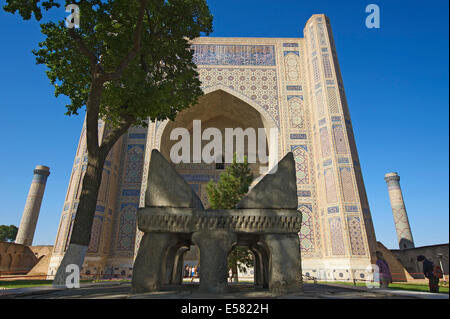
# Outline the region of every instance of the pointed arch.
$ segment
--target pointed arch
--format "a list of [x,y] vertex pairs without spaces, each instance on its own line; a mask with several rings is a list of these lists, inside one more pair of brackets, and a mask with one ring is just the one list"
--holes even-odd
[[[246,96],[235,90],[221,84],[218,84],[207,88],[203,88],[204,96],[218,91],[222,91],[244,102],[250,106],[254,109],[260,114],[264,124],[266,128],[276,128],[280,130],[279,126],[273,117],[262,107],[250,98]],[[156,131],[156,139],[155,144],[158,149],[161,147],[161,139],[164,131],[170,120],[165,120],[157,126]]]

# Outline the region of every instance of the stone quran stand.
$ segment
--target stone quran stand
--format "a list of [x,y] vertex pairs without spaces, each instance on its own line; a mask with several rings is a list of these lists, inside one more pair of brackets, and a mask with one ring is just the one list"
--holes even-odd
[[200,292],[221,293],[226,291],[228,274],[227,257],[235,245],[248,246],[255,258],[255,285],[269,289],[276,295],[299,292],[302,288],[300,244],[298,234],[300,230],[302,215],[297,209],[297,194],[294,157],[290,152],[279,162],[276,173],[266,175],[237,205],[235,209],[223,210],[205,210],[200,200],[190,186],[175,170],[157,150],[152,151],[146,194],[146,207],[139,209],[137,216],[139,229],[144,233],[134,264],[132,286],[132,293],[143,293],[161,290],[164,285],[182,284],[183,274],[183,255],[193,243],[198,246],[200,253]]

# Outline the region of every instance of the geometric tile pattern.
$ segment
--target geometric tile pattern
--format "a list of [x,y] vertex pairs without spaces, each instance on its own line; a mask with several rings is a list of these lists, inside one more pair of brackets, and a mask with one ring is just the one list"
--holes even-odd
[[332,169],[326,169],[324,172],[327,201],[329,203],[333,203],[337,202],[337,194],[334,176]]
[[142,178],[142,172],[144,157],[144,146],[140,144],[136,145],[128,145],[128,157],[124,182],[127,183],[131,183],[136,184],[141,182]]
[[193,49],[194,53],[193,61],[198,65],[238,65],[245,66],[243,65],[262,66],[275,66],[275,61],[274,46],[266,45],[218,45],[196,44],[191,47]]
[[326,36],[325,34],[324,25],[322,23],[318,23],[317,25],[319,37],[319,42],[321,46],[327,46]]
[[299,234],[301,246],[301,251],[305,253],[314,251],[314,233],[312,215],[312,209],[311,205],[300,205],[299,210],[302,214],[302,223],[301,230]]
[[91,239],[88,248],[88,253],[94,253],[98,252],[99,247],[100,237],[102,226],[102,217],[97,215],[94,219],[91,232]]
[[136,224],[136,220],[137,204],[122,204],[122,208],[120,212],[120,221],[119,232],[118,237],[117,250],[124,251],[133,250],[135,236]]
[[333,217],[329,218],[329,223],[331,239],[332,254],[337,256],[340,255],[345,255],[345,250],[343,234],[342,226],[340,217]]
[[339,113],[338,106],[338,101],[336,92],[336,88],[332,87],[328,87],[327,90],[328,96],[329,110],[331,114]]
[[300,77],[298,55],[298,51],[297,54],[292,52],[285,52],[285,63],[287,79],[289,81],[298,81]]
[[324,108],[323,97],[322,90],[318,90],[320,91],[317,91],[315,95],[316,95],[317,115],[318,113],[318,118],[322,118],[324,115]]
[[336,153],[339,154],[345,154],[347,153],[347,149],[345,139],[344,133],[342,125],[338,125],[340,124],[336,125],[333,125],[333,132],[336,149]]
[[413,242],[413,240],[410,226],[406,211],[403,207],[398,207],[400,208],[392,208],[397,235],[397,236],[399,238],[399,242],[401,239],[407,239]]
[[330,62],[328,54],[323,54],[322,57],[323,64],[324,68],[324,72],[325,78],[332,78],[333,76],[332,68]]
[[311,51],[312,49],[313,51],[316,47],[315,35],[314,31],[314,27],[313,24],[310,28],[309,32],[310,38]]
[[291,149],[292,149],[296,165],[296,170],[297,184],[309,184],[308,162],[308,155],[306,151],[300,146],[292,146]]
[[249,68],[244,69],[230,68],[226,69],[212,68],[199,68],[198,70],[203,89],[217,85],[223,85],[249,98],[269,113],[273,120],[279,125],[279,114],[277,88],[277,74],[275,69],[259,69]]
[[294,128],[302,129],[304,126],[303,112],[302,101],[300,98],[293,98],[289,100],[290,115],[290,119],[291,127]]
[[347,202],[356,202],[355,195],[354,187],[351,170],[349,167],[341,167],[340,169],[339,167],[341,181],[343,192],[344,201]]
[[320,73],[318,64],[318,60],[317,57],[312,60],[313,73],[314,81],[315,82],[321,81],[320,80]]
[[364,240],[362,234],[360,219],[358,216],[348,216],[347,218],[347,222],[350,240],[352,252],[353,255],[358,255],[356,256],[364,255],[366,254],[364,244]]
[[328,128],[327,127],[323,127],[321,128],[320,129],[320,136],[322,151],[322,155],[323,157],[327,157],[331,155],[330,150],[330,144],[328,132]]

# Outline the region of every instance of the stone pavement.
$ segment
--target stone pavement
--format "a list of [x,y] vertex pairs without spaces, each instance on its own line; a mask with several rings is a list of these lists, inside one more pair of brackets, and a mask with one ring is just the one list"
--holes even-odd
[[131,283],[101,283],[99,284],[89,284],[83,285],[78,289],[54,289],[49,287],[37,288],[27,288],[0,290],[0,299],[271,299],[275,298],[284,299],[449,299],[449,294],[434,294],[422,292],[415,292],[400,290],[392,290],[370,289],[363,287],[358,287],[333,284],[314,284],[304,283],[304,294],[295,294],[278,297],[273,296],[269,291],[256,288],[248,284],[231,284],[229,292],[219,295],[203,294],[198,292],[198,284],[184,284],[182,291],[177,291],[175,286],[170,287],[166,287],[163,291],[151,293],[130,295]]

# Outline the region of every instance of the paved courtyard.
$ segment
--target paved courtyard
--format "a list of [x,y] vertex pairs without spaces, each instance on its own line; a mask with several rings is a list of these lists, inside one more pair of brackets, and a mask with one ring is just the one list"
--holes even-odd
[[449,294],[433,294],[421,292],[415,292],[400,290],[385,290],[348,286],[333,284],[320,284],[304,283],[304,294],[289,295],[278,297],[274,297],[269,291],[256,288],[248,284],[238,284],[231,285],[228,293],[217,295],[203,294],[198,292],[198,284],[185,284],[181,290],[177,290],[175,286],[165,288],[163,291],[151,293],[134,295],[130,294],[131,283],[104,283],[102,284],[95,284],[83,285],[78,289],[72,289],[34,288],[28,288],[0,290],[0,299],[95,299],[270,299],[274,298],[289,299],[449,299]]

